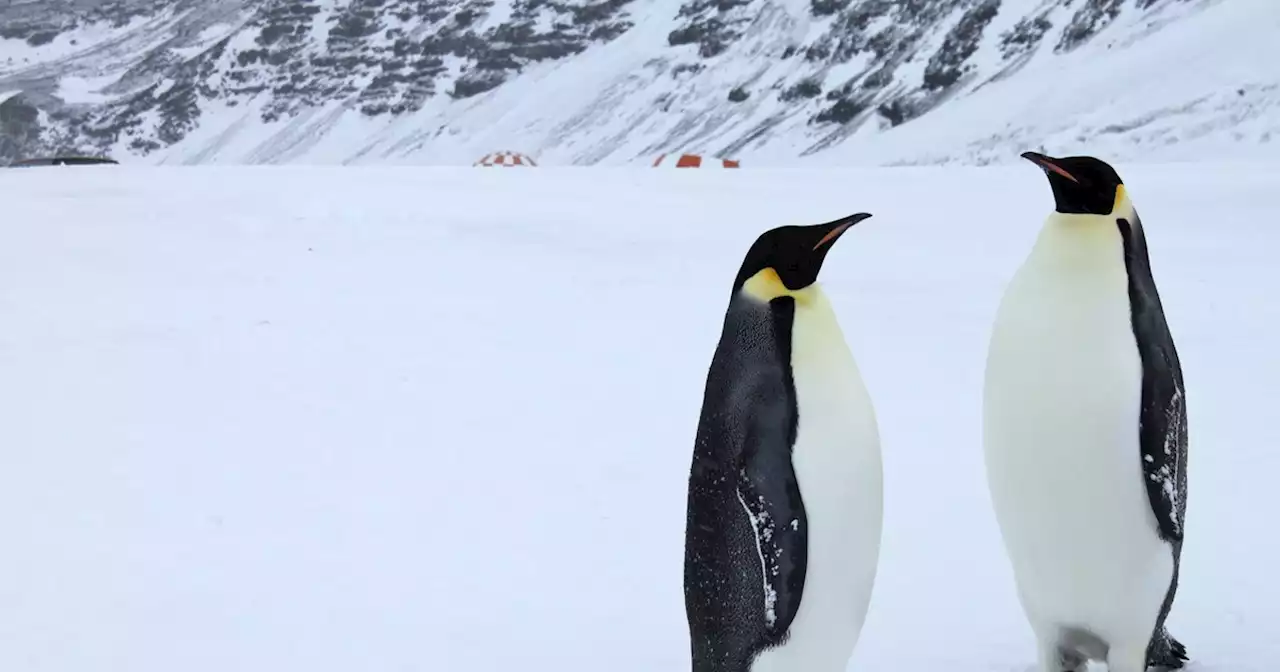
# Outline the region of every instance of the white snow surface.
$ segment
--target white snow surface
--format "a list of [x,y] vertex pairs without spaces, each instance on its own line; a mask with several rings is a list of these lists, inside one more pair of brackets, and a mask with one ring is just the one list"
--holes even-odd
[[60,80],[57,95],[65,101],[75,103],[98,103],[111,100],[112,96],[100,93],[101,89],[110,85],[117,81],[118,76],[111,76],[96,78],[87,78],[76,76],[66,76]]
[[[706,373],[740,257],[760,231],[786,223],[813,223],[864,210],[875,214],[844,236],[827,259],[822,279],[875,402],[884,451],[886,512],[880,569],[868,620],[849,670],[1027,672],[1035,659],[983,482],[979,394],[990,323],[1003,286],[1027,252],[1052,201],[1040,171],[1025,166],[675,171],[624,168],[508,170],[399,167],[82,167],[11,169],[0,174],[0,316],[0,446],[0,527],[6,535],[0,585],[0,669],[33,672],[225,672],[229,670],[600,670],[647,672],[688,669],[681,575],[687,473]],[[1192,672],[1270,672],[1280,653],[1273,485],[1280,463],[1275,352],[1279,163],[1119,164],[1149,237],[1153,268],[1185,368],[1191,435],[1189,507],[1182,584],[1169,626],[1189,648]]]

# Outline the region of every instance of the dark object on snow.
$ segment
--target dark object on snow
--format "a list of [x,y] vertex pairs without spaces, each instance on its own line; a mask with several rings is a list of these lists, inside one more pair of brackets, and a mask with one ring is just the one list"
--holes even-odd
[[118,165],[117,161],[104,157],[69,156],[25,159],[11,163],[10,167],[60,166],[65,165],[90,165],[109,164]]

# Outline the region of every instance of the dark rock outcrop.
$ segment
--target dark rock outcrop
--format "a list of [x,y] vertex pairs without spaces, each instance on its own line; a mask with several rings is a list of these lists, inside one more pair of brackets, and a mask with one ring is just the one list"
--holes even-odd
[[[147,154],[186,139],[213,110],[246,109],[264,124],[282,123],[310,111],[344,107],[374,118],[412,114],[437,95],[462,100],[492,91],[534,64],[579,56],[626,33],[635,23],[628,0],[341,0],[335,5],[299,0],[46,0],[0,6],[0,38],[24,41],[35,59],[7,59],[0,67],[0,160],[56,151]],[[993,44],[1006,71],[1023,62],[1051,35],[1054,52],[1069,51],[1087,42],[1122,13],[1178,0],[1045,0],[1028,16],[1006,17],[1001,35],[987,35],[993,19],[1008,9],[998,0],[747,0],[687,0],[678,8],[665,52],[654,57],[684,87],[697,88],[705,71],[719,72],[729,60],[744,59],[747,72],[786,62],[785,77],[744,76],[725,96],[723,82],[714,86],[714,97],[728,108],[717,119],[751,111],[762,99],[777,99],[788,109],[776,118],[799,116],[813,127],[838,129],[877,117],[892,127],[926,113],[956,91],[1000,74],[978,72],[973,60],[983,44]],[[95,80],[108,72],[114,81],[95,92],[100,99],[80,101],[64,96],[59,86],[68,75]],[[786,26],[814,20],[823,30],[803,40]],[[655,110],[672,113],[681,96],[660,93]],[[1071,9],[1069,24],[1055,28],[1047,17],[1062,6]],[[755,138],[767,129],[759,126],[747,134]]]

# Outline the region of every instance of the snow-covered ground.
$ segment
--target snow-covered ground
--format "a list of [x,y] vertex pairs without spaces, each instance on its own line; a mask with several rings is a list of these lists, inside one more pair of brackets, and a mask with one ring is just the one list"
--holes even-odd
[[[885,451],[887,516],[878,587],[852,670],[1022,672],[1035,660],[987,499],[980,450],[980,384],[989,325],[1002,287],[1028,249],[1052,200],[1039,170],[1019,167],[762,170],[86,167],[0,171],[0,532],[0,669],[28,672],[439,671],[672,672],[688,668],[681,585],[685,484],[704,378],[739,259],[759,231],[785,223],[813,223],[864,209],[875,215],[844,237],[829,256],[823,277],[877,406]],[[1276,340],[1279,165],[1119,165],[1146,225],[1155,272],[1187,373],[1193,455],[1183,583],[1170,623],[1201,672],[1270,672],[1280,655],[1274,480],[1280,466]]]

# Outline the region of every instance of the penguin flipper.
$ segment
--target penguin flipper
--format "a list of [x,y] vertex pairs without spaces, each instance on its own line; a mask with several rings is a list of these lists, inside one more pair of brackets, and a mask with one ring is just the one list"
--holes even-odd
[[1159,375],[1147,376],[1143,383],[1140,423],[1141,456],[1148,498],[1157,522],[1160,537],[1171,543],[1181,542],[1183,535],[1183,519],[1185,508],[1186,478],[1186,461],[1188,449],[1188,438],[1185,400],[1175,352],[1170,359],[1168,352],[1159,351],[1151,355],[1162,360],[1164,368]]
[[773,446],[756,452],[748,441],[739,473],[738,493],[755,531],[761,560],[765,599],[765,623],[774,643],[780,643],[787,633],[800,605],[807,569],[807,520],[797,479],[790,458],[790,450]]
[[1171,544],[1182,541],[1185,509],[1188,444],[1186,407],[1182,373],[1179,359],[1151,271],[1145,235],[1140,218],[1134,213],[1131,221],[1120,217],[1117,222],[1125,243],[1125,261],[1128,272],[1132,325],[1144,371],[1142,383],[1139,425],[1141,459],[1149,501],[1157,521],[1160,537]]

